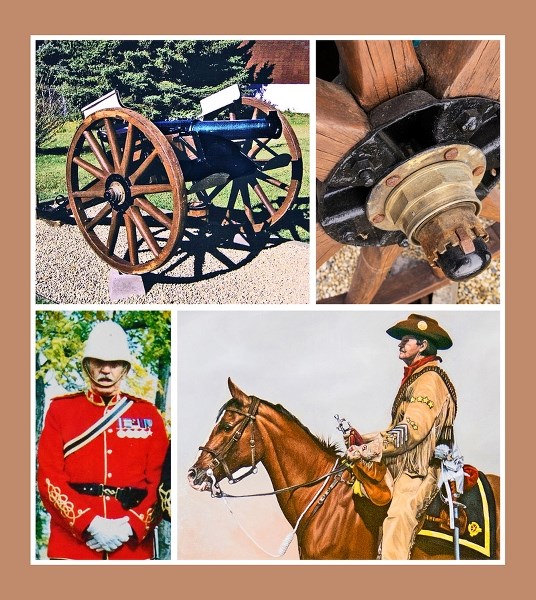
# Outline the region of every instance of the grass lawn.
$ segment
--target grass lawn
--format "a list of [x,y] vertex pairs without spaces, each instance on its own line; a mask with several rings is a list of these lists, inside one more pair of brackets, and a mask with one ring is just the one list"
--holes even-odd
[[[79,123],[73,122],[67,122],[57,134],[53,140],[37,153],[36,160],[36,192],[38,201],[50,200],[60,196],[67,196],[66,179],[66,158],[68,150]],[[307,225],[309,217],[310,183],[309,164],[309,115],[284,113],[297,137],[301,148],[303,163],[303,176],[299,196],[295,202],[292,210],[287,213],[280,223],[281,229],[274,225],[275,233],[286,239],[298,239],[302,241],[309,241],[309,233]],[[220,207],[226,207],[231,187],[228,183],[219,195],[213,200],[214,205]],[[285,182],[288,176],[284,169],[269,171],[271,175]],[[277,188],[263,184],[266,193],[271,200],[278,196]],[[276,152],[285,152],[284,138],[279,140],[273,140],[272,143]],[[236,208],[240,210],[243,206],[239,197],[236,203]],[[299,215],[300,219],[290,219],[296,210]],[[164,202],[161,208],[170,209]],[[154,196],[150,199],[156,204]]]

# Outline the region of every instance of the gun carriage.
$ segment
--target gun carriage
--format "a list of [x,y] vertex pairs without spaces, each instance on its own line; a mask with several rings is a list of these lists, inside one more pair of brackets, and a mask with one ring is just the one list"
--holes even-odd
[[233,86],[201,101],[202,112],[199,118],[152,121],[140,114],[123,106],[116,92],[111,92],[83,109],[84,119],[74,136],[67,155],[67,185],[70,209],[85,239],[100,258],[122,273],[139,274],[154,271],[163,265],[176,253],[183,235],[187,215],[217,220],[222,224],[234,225],[245,233],[254,234],[270,228],[282,218],[298,196],[303,170],[301,151],[295,133],[282,113],[260,99],[241,96],[238,86]]

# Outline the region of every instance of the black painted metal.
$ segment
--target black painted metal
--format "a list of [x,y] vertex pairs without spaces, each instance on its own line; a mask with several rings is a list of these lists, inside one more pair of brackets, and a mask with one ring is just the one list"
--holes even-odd
[[317,206],[318,220],[328,235],[339,242],[356,246],[401,244],[408,245],[404,233],[397,231],[384,231],[375,227],[367,218],[366,208],[371,188],[391,171],[411,158],[414,154],[446,144],[470,144],[480,148],[486,158],[486,172],[476,191],[477,198],[484,199],[500,179],[500,104],[487,98],[471,97],[438,100],[423,90],[419,90],[401,95],[386,102],[371,111],[369,119],[373,129],[366,138],[351,149],[331,172],[325,182],[317,182]]

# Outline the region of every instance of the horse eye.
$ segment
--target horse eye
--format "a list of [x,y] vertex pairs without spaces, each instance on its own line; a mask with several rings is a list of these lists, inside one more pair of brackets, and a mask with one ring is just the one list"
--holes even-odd
[[231,424],[226,422],[227,423],[223,423],[223,427],[224,431],[228,432],[229,431],[232,429],[232,425]]

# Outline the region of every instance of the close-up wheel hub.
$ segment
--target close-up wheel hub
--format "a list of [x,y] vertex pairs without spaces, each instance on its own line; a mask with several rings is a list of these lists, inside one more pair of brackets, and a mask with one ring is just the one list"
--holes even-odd
[[393,98],[374,108],[368,115],[372,129],[368,135],[345,154],[323,182],[319,182],[317,193],[319,222],[326,233],[337,242],[357,246],[417,245],[422,247],[430,264],[441,268],[447,277],[454,280],[466,279],[479,273],[488,266],[491,256],[486,246],[487,234],[478,219],[482,201],[499,181],[500,159],[499,103],[486,98],[468,97],[438,100],[423,90],[416,90]]
[[[481,204],[475,192],[486,170],[486,157],[479,148],[465,144],[439,146],[418,154],[391,171],[376,184],[370,194],[367,205],[367,218],[379,229],[387,231],[402,231],[411,243],[422,246],[431,266],[441,266],[449,278],[457,280],[465,278],[470,264],[474,268],[485,268],[489,260],[489,253],[484,257],[471,256],[479,253],[473,240],[480,237],[482,244],[489,238],[475,217],[480,212]],[[459,256],[453,266],[444,253]],[[460,270],[459,258],[466,267]]]

